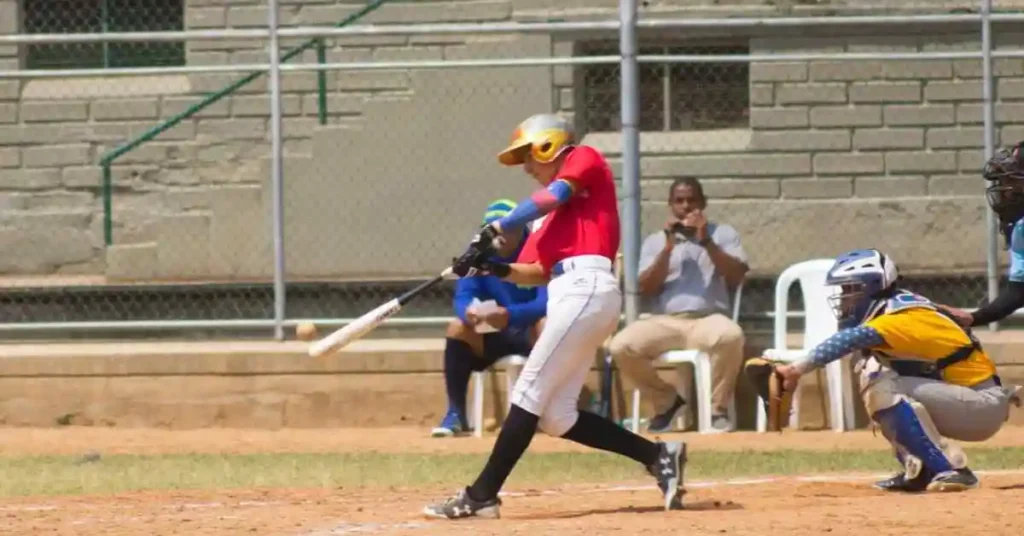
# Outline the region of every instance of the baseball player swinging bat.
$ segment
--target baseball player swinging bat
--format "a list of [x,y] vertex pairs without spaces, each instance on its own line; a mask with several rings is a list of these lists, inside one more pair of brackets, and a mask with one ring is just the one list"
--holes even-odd
[[319,357],[337,351],[365,335],[402,310],[405,305],[424,292],[446,278],[452,275],[452,268],[448,267],[434,278],[424,282],[412,289],[364,314],[352,322],[311,344],[308,349],[308,356],[313,357]]

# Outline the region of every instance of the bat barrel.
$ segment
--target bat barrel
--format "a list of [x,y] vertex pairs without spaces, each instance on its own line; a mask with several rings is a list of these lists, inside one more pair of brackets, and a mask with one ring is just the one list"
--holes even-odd
[[403,306],[425,290],[436,284],[452,273],[450,267],[434,278],[424,282],[398,297],[391,300],[364,314],[351,323],[333,332],[324,338],[313,343],[309,346],[307,352],[310,357],[318,357],[339,350],[373,330],[389,318],[399,312]]

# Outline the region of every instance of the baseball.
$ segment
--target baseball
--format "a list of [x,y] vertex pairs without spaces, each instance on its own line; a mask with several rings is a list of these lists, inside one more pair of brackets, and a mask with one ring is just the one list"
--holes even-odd
[[314,340],[317,336],[318,332],[316,326],[311,323],[302,323],[297,326],[296,330],[296,334],[299,340],[308,341]]

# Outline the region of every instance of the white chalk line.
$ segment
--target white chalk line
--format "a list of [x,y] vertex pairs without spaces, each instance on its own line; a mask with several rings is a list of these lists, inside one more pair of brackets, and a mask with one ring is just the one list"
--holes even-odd
[[[787,482],[802,482],[851,483],[891,477],[895,473],[862,474],[847,474],[838,473],[832,474],[794,476],[766,477],[760,478],[699,481],[686,481],[686,488],[709,488],[731,486],[743,486]],[[655,484],[648,485],[614,485],[580,489],[544,490],[536,492],[500,492],[498,496],[517,497],[544,495],[562,495],[570,493],[600,493],[641,491],[657,489]],[[978,475],[1005,476],[1024,475],[1024,470],[1020,469],[1010,470],[985,470],[973,471]]]
[[[870,474],[837,474],[830,474],[772,477],[686,482],[685,488],[709,488],[733,486],[749,486],[785,482],[852,483],[875,480],[892,476],[892,473]],[[425,523],[407,522],[390,524],[384,523],[349,523],[343,522],[333,527],[305,533],[301,536],[329,536],[359,533],[373,533],[387,530],[425,528],[432,526],[436,523]],[[504,491],[499,493],[499,497],[525,497],[557,495],[629,492],[657,490],[657,485],[613,485],[590,488],[543,490],[528,492],[518,492]],[[1011,470],[979,470],[974,473],[980,476],[1007,476],[1024,475],[1024,470],[1019,469]]]

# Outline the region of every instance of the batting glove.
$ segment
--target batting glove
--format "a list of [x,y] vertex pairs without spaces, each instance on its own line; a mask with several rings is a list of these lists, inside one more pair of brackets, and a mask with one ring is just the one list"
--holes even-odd
[[494,275],[500,278],[505,278],[512,272],[509,264],[491,262],[487,260],[487,256],[479,253],[475,253],[468,251],[461,257],[453,259],[452,264],[452,272],[460,277],[482,276],[487,275]]
[[478,251],[483,252],[493,253],[497,248],[501,246],[504,240],[492,223],[482,227],[478,233],[474,237],[469,247],[476,247]]

